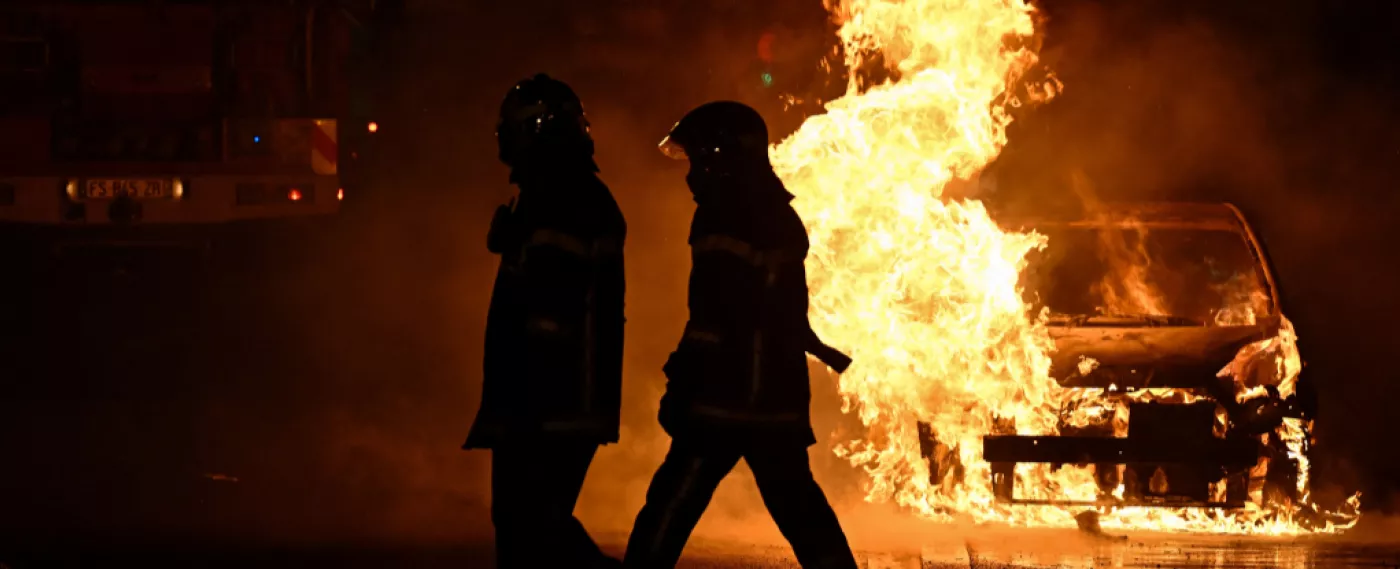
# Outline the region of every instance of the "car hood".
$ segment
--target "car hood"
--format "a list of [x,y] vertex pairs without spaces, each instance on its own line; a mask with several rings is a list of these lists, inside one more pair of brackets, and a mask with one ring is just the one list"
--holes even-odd
[[1279,332],[1277,322],[1253,325],[1237,326],[1139,327],[1052,326],[1048,330],[1057,347],[1052,357],[1051,375],[1065,387],[1174,388],[1202,387],[1215,378],[1218,372],[1233,360],[1242,347],[1276,336]]

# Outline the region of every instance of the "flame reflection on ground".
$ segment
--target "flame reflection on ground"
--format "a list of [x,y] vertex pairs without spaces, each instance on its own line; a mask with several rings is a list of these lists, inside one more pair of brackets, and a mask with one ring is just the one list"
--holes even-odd
[[[1025,545],[1024,540],[1009,536],[991,540],[982,540],[924,548],[917,552],[857,551],[858,561],[868,569],[1019,568],[1274,568],[1287,569],[1349,567],[1400,567],[1400,545],[1367,545],[1342,541],[1270,538],[1155,537],[1099,540],[1056,530],[1026,530],[1032,541],[1053,540],[1059,542],[1053,547],[1040,548]],[[687,551],[687,556],[678,567],[690,569],[721,569],[745,567],[799,568],[787,548],[776,546],[753,546],[695,542]]]

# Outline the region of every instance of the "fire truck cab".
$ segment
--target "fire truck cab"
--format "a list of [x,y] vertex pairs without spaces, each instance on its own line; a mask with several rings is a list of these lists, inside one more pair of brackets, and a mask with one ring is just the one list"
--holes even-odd
[[0,124],[0,225],[51,232],[61,238],[81,234],[109,244],[133,244],[172,228],[204,229],[244,222],[334,217],[354,185],[345,175],[358,150],[346,147],[346,129],[366,130],[367,121],[354,78],[363,72],[364,44],[377,7],[375,0],[18,0],[0,7]]

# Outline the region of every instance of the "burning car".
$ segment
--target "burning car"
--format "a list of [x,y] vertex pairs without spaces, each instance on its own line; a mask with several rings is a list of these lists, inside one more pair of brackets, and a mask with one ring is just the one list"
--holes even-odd
[[[991,466],[993,495],[1001,503],[1071,506],[1133,506],[1292,509],[1308,503],[1308,455],[1315,404],[1306,384],[1298,383],[1300,367],[1292,326],[1280,311],[1276,283],[1263,247],[1238,209],[1228,204],[1130,204],[1101,206],[1071,216],[997,220],[1007,230],[1036,232],[1049,238],[1045,248],[1032,253],[1021,281],[1029,304],[1043,316],[1052,342],[1050,374],[1064,390],[1056,434],[1040,436],[1019,434],[1010,420],[1000,421],[983,441],[983,457]],[[1049,495],[1021,496],[1016,485],[1018,464],[1090,467],[1099,490],[1096,500],[1069,500]],[[921,450],[936,485],[963,468],[929,425],[919,424]]]
[[[1055,183],[1038,171],[1035,184],[998,183],[995,173],[1045,165],[1000,159],[1009,139],[1007,126],[1069,87],[1040,58],[1036,10],[1027,2],[870,2],[854,0],[836,9],[848,88],[770,150],[771,161],[808,228],[809,319],[820,336],[851,355],[855,363],[835,380],[843,409],[861,428],[838,432],[831,451],[864,473],[866,500],[891,503],[929,520],[1074,528],[1084,505],[1099,513],[1103,528],[1251,534],[1290,534],[1345,529],[1350,521],[1309,515],[1308,455],[1312,409],[1292,327],[1278,308],[1278,295],[1263,249],[1237,210],[1225,204],[1140,204],[1100,207],[1087,181],[1069,184],[1078,196],[1054,195]],[[1009,209],[1081,201],[1087,212],[1011,220]]]

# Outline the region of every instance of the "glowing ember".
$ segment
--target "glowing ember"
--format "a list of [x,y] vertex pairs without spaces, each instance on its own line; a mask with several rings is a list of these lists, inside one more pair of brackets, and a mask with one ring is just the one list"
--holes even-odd
[[[1022,0],[842,0],[835,6],[849,69],[861,69],[878,52],[899,79],[866,89],[853,72],[847,95],[826,105],[827,113],[809,118],[798,132],[772,149],[774,167],[797,197],[796,206],[809,226],[812,247],[809,262],[813,326],[834,345],[850,350],[857,363],[839,380],[846,411],[856,413],[868,429],[863,440],[838,445],[837,452],[869,473],[869,499],[891,499],[924,517],[1046,526],[1076,527],[1075,511],[1061,507],[1011,506],[995,500],[990,465],[982,459],[982,436],[995,433],[1048,434],[1105,420],[1123,437],[1128,401],[1195,401],[1196,395],[1145,390],[1125,393],[1062,388],[1050,375],[1052,342],[1044,316],[1033,314],[1017,286],[1028,254],[1046,246],[1044,235],[1003,231],[979,202],[945,197],[949,182],[973,177],[999,154],[1006,141],[1007,108],[1022,103],[1008,93],[1035,63],[1033,9]],[[1254,508],[1239,513],[1204,509],[1115,508],[1102,512],[1102,527],[1219,532],[1288,533],[1306,531],[1287,513]],[[1021,463],[1014,472],[1023,498],[1093,500],[1102,497],[1092,469]],[[1279,337],[1248,348],[1243,360],[1265,353],[1280,363],[1280,391],[1291,393],[1300,365],[1290,323]],[[1142,279],[1123,273],[1100,294],[1144,314],[1160,314],[1153,292],[1128,286]],[[957,461],[966,471],[932,481],[920,448],[918,421],[927,424],[940,441],[939,462]],[[1305,426],[1288,422],[1280,429],[1290,452],[1302,456]],[[1223,309],[1218,319],[1253,319],[1253,303]],[[1053,79],[1028,90],[1032,99],[1049,99],[1060,87]],[[1078,368],[1083,375],[1093,371],[1098,362],[1083,360]],[[1118,266],[1144,270],[1144,263],[1125,258]]]

